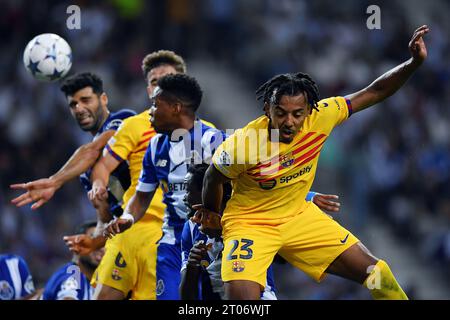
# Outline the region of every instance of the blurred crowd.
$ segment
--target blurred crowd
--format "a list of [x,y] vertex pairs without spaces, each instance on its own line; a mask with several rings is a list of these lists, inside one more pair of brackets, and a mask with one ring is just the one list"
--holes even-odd
[[[29,207],[15,208],[8,202],[18,193],[8,189],[11,183],[24,182],[52,175],[79,145],[90,140],[90,135],[79,130],[71,117],[58,83],[40,83],[26,73],[22,60],[23,48],[35,35],[47,32],[58,33],[71,44],[74,58],[73,72],[89,70],[101,74],[114,111],[125,106],[140,111],[146,108],[147,100],[141,68],[142,57],[153,50],[171,49],[185,57],[189,67],[189,60],[204,59],[229,67],[253,89],[277,73],[305,70],[318,82],[322,97],[348,94],[364,87],[388,69],[409,58],[407,44],[415,28],[422,24],[430,25],[431,33],[426,39],[429,55],[427,62],[400,91],[377,107],[357,115],[334,133],[322,155],[320,163],[324,170],[336,171],[336,189],[351,196],[346,197],[351,225],[358,236],[371,226],[364,224],[369,214],[390,226],[400,242],[409,244],[421,259],[441,272],[450,283],[450,138],[450,22],[445,18],[450,8],[449,2],[438,1],[432,6],[419,1],[381,1],[381,30],[369,30],[366,26],[368,1],[335,1],[253,0],[157,0],[61,1],[3,0],[0,15],[0,146],[0,251],[20,254],[26,259],[37,283],[41,286],[54,270],[70,256],[63,243],[62,236],[73,232],[79,222],[95,216],[78,181],[65,185],[54,199],[36,212],[32,212]],[[366,298],[352,287],[333,280],[335,291],[309,293],[307,284],[302,289],[304,298],[329,299]],[[67,6],[75,3],[81,7],[81,30],[66,29]],[[232,128],[233,114],[227,119],[219,119],[216,124],[220,128]]]

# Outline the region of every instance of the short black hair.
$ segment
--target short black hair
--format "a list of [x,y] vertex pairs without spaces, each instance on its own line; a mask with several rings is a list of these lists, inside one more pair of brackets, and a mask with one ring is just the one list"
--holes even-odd
[[157,84],[163,91],[163,95],[168,98],[174,98],[179,100],[186,106],[192,109],[193,113],[197,110],[201,102],[203,93],[201,88],[196,79],[185,74],[170,74],[163,77],[158,80]]
[[88,229],[97,226],[97,221],[93,220],[89,220],[78,226],[76,230],[76,234],[85,234]]
[[198,190],[202,190],[204,176],[209,166],[208,164],[203,163],[201,164],[193,164],[189,165],[187,172],[191,174],[192,176],[191,180],[193,184]]
[[257,100],[263,99],[264,104],[274,105],[278,105],[282,95],[295,96],[303,93],[305,96],[309,105],[314,109],[318,111],[319,91],[315,82],[308,74],[299,72],[300,73],[290,73],[277,75],[269,80],[258,88],[256,92]]
[[83,73],[78,73],[70,77],[65,79],[60,89],[66,96],[72,96],[78,91],[86,87],[92,87],[94,93],[100,96],[103,92],[103,82],[101,78],[97,75],[89,72],[85,72]]
[[[187,172],[192,174],[192,176],[191,180],[193,184],[198,190],[202,190],[203,186],[203,182],[206,172],[210,165],[205,163],[201,163],[203,164],[193,164],[189,165]],[[230,198],[231,197],[232,189],[231,183],[228,182],[223,185],[223,202],[227,202]]]

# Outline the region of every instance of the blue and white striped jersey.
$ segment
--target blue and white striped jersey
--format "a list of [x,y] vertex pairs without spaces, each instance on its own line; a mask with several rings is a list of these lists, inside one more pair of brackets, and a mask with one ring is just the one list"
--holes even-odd
[[0,300],[13,300],[22,298],[30,294],[35,292],[34,284],[28,267],[24,259],[18,255],[8,254],[0,254]]
[[[110,207],[110,212],[116,216],[120,216],[123,211],[121,207],[123,193],[129,188],[131,181],[128,164],[125,160],[112,172],[108,187],[108,194],[109,192],[108,200]],[[106,120],[93,139],[95,139],[104,132],[111,130],[117,131],[124,119],[136,115],[135,111],[127,109],[123,109],[116,112],[111,112]],[[90,181],[91,169],[79,176],[80,180],[87,193],[91,190],[92,186]]]
[[90,282],[75,263],[71,262],[58,269],[50,278],[46,285],[43,293],[42,300],[63,300],[68,298],[76,300],[90,300],[93,294],[93,289],[90,285]]
[[194,127],[190,130],[177,129],[171,135],[159,134],[152,139],[146,152],[143,162],[143,166],[136,191],[145,192],[150,192],[155,190],[160,185],[164,193],[163,201],[166,205],[163,226],[163,237],[160,242],[170,244],[180,243],[183,226],[186,220],[186,216],[188,211],[183,201],[185,195],[186,189],[185,177],[187,173],[188,166],[192,163],[196,164],[201,163],[210,163],[211,158],[215,150],[225,140],[225,135],[222,131],[208,126],[199,120],[194,122]]

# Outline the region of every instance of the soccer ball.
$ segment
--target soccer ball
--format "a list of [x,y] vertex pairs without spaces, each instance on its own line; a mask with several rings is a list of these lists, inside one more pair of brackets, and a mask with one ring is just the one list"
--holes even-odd
[[71,49],[68,43],[63,38],[58,35],[50,33],[46,33],[37,36],[28,43],[24,51],[23,61],[26,68],[37,80],[52,81],[57,80],[65,76],[69,71],[72,65],[72,58]]

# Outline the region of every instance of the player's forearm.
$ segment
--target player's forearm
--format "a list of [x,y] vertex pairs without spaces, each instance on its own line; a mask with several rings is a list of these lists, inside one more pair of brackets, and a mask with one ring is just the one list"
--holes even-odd
[[216,178],[210,166],[205,175],[203,183],[202,198],[203,205],[205,208],[214,212],[220,212],[221,205],[223,196],[223,186],[221,182]]
[[378,103],[384,100],[392,95],[403,86],[406,82],[417,69],[421,63],[412,58],[407,61],[397,66],[383,74],[363,90],[357,93],[351,98],[353,107],[353,112],[356,112]]
[[68,181],[78,176],[87,170],[94,165],[97,159],[100,155],[102,151],[93,147],[89,144],[79,147],[69,160],[65,164],[57,173],[50,177],[51,179],[55,181],[56,185],[58,188]]
[[113,219],[113,217],[109,210],[109,203],[108,205],[106,200],[105,206],[96,209],[97,219],[97,229],[101,229],[103,230],[106,225]]
[[102,186],[106,188],[109,182],[110,171],[103,162],[101,160],[97,162],[93,168],[91,175],[91,181],[93,186]]
[[155,192],[156,191],[148,192],[144,192],[136,191],[136,192],[130,200],[124,212],[132,215],[135,222],[139,221],[144,215],[151,202],[152,199]]
[[180,296],[182,300],[198,300],[198,283],[200,275],[200,267],[196,266],[187,266],[185,270],[182,273],[180,284]]
[[377,92],[380,100],[376,102],[379,102],[390,96],[395,93],[398,89],[402,87],[405,83],[417,69],[421,64],[412,58],[407,61],[390,70],[381,76],[372,83],[367,89]]

